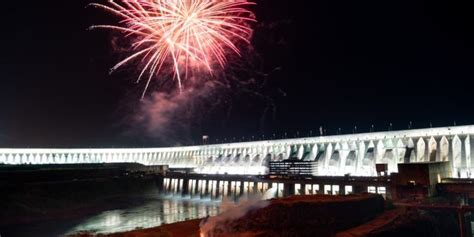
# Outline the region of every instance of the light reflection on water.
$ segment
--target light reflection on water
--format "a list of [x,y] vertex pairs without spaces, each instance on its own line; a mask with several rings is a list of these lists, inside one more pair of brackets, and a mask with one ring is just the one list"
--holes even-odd
[[207,200],[192,199],[167,197],[148,201],[142,205],[130,208],[106,211],[85,220],[70,230],[65,234],[72,234],[81,231],[88,231],[96,233],[108,233],[128,231],[138,228],[149,228],[159,226],[163,224],[172,223],[209,216],[218,215],[220,202]]

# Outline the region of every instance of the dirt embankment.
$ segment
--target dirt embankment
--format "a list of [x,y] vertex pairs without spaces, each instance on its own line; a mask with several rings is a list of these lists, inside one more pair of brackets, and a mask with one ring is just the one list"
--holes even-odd
[[384,201],[382,197],[378,195],[368,195],[334,196],[326,196],[322,195],[308,196],[293,196],[288,198],[271,200],[268,206],[263,208],[252,210],[242,217],[234,220],[227,220],[217,221],[213,229],[209,234],[215,237],[234,236],[251,236],[249,235],[261,236],[332,236],[339,231],[351,228],[364,223],[374,218],[384,211]]
[[[296,196],[284,199],[273,199],[265,207],[251,211],[239,218],[232,220],[221,221],[207,237],[303,237],[307,236],[330,237],[373,237],[404,236],[409,237],[432,236],[448,237],[457,236],[455,225],[448,225],[452,228],[444,230],[440,226],[446,222],[446,214],[441,217],[445,219],[436,220],[442,218],[425,212],[407,212],[402,209],[392,209],[384,211],[384,201],[378,196],[373,195],[343,196]],[[98,236],[105,237],[200,237],[200,224],[203,220],[192,220],[153,228]],[[72,237],[89,237],[94,235],[83,233]]]

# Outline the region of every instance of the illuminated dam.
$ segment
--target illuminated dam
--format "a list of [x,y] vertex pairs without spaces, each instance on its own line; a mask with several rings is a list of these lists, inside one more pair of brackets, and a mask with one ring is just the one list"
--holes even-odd
[[133,162],[145,165],[167,165],[171,168],[193,168],[195,173],[208,174],[236,174],[263,175],[268,173],[268,162],[273,161],[282,161],[288,159],[298,161],[312,161],[315,165],[312,175],[321,176],[377,176],[376,164],[386,164],[388,173],[397,172],[399,163],[413,163],[443,161],[450,161],[453,176],[460,177],[468,177],[474,169],[474,162],[470,161],[473,148],[474,126],[449,127],[368,133],[344,135],[312,137],[276,140],[194,146],[159,148],[83,149],[0,149],[0,164],[64,164],[87,163],[114,163]]

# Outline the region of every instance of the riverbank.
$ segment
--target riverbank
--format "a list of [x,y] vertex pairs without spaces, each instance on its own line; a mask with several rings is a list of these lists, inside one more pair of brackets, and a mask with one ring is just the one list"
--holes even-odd
[[[225,210],[220,216],[208,218],[204,223],[202,232],[215,236],[309,236],[316,233],[320,236],[329,236],[343,230],[365,224],[366,222],[381,217],[381,221],[370,222],[371,229],[387,224],[387,215],[393,219],[396,214],[388,213],[383,213],[384,206],[382,197],[375,195],[337,196],[318,196],[296,196],[280,199],[274,199],[267,201],[245,202],[238,206]],[[90,233],[79,233],[71,237],[87,237],[91,236],[110,237],[137,237],[148,236],[169,237],[173,236],[188,237],[199,237],[201,219],[197,219],[153,228],[112,234],[94,235]],[[207,228],[210,224],[211,229]]]
[[[146,229],[142,229],[119,233],[105,234],[94,235],[94,234],[84,232],[68,236],[66,237],[140,237],[146,237],[150,236],[157,237],[200,237],[200,224],[203,219],[196,219],[187,221],[163,225],[159,227],[150,228]],[[395,222],[401,216],[399,210],[390,210],[381,214],[374,219],[368,222],[348,230],[339,232],[334,237],[355,237],[370,236],[371,234],[389,226]]]
[[[420,233],[427,234],[432,234],[436,233],[436,229],[425,220],[421,218],[415,218],[411,217],[406,220],[407,216],[400,213],[400,210],[390,210],[381,214],[372,220],[353,228],[335,233],[334,237],[374,237],[395,236],[418,237]],[[89,233],[84,233],[68,236],[69,237],[200,237],[200,224],[203,219],[196,219],[177,223],[164,225],[157,227],[146,229],[142,229],[119,233],[94,235]],[[240,235],[235,233],[230,236],[237,237],[251,237],[280,236],[278,235],[266,235],[263,233],[247,233]],[[289,232],[282,236],[301,236],[299,235],[291,235]],[[303,236],[314,236],[309,233]],[[423,236],[433,236],[431,235],[420,235]],[[323,237],[327,235],[317,235]],[[405,223],[400,224],[401,221]]]
[[[456,231],[445,231],[440,227],[441,223],[431,214],[403,208],[390,209],[372,214],[361,214],[371,218],[365,218],[362,222],[359,215],[367,210],[366,204],[372,203],[377,205],[378,201],[376,197],[322,197],[292,197],[284,199],[273,199],[267,206],[257,209],[253,209],[237,219],[224,219],[225,213],[215,220],[211,217],[204,222],[200,219],[181,222],[153,228],[136,230],[119,233],[97,235],[86,233],[77,234],[69,237],[143,237],[147,236],[160,237],[200,237],[200,223],[213,222],[213,229],[209,232],[212,236],[239,237],[290,237],[294,236],[343,237],[376,237],[399,236],[411,237],[428,236],[457,236]],[[284,219],[279,218],[278,215],[285,215]],[[304,211],[297,206],[305,206]],[[335,211],[344,215],[338,215]]]

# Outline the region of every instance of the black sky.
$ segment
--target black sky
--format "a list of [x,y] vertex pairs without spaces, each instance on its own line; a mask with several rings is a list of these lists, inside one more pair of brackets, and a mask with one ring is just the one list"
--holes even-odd
[[[258,20],[253,45],[261,73],[268,75],[264,88],[256,87],[251,89],[271,99],[271,103],[258,97],[236,93],[230,105],[221,106],[222,110],[206,114],[205,109],[198,109],[201,119],[190,127],[188,134],[175,138],[173,142],[183,144],[198,141],[201,134],[209,134],[212,139],[271,136],[274,132],[278,138],[286,132],[290,138],[298,131],[301,136],[308,134],[311,129],[315,135],[320,126],[324,126],[330,134],[335,134],[339,127],[347,134],[356,124],[360,132],[367,131],[373,123],[377,130],[385,130],[391,122],[394,129],[405,129],[410,120],[417,127],[440,126],[474,123],[473,87],[474,71],[474,6],[471,1],[418,1],[412,0],[390,1],[332,1],[256,0],[258,5],[255,9]],[[162,141],[128,132],[130,127],[123,118],[133,113],[129,108],[140,102],[136,92],[143,85],[134,85],[131,79],[136,76],[132,68],[110,76],[107,71],[122,57],[110,47],[114,35],[108,32],[86,31],[88,26],[99,23],[111,22],[115,19],[100,11],[85,7],[89,1],[48,0],[44,1],[8,1],[2,4],[2,28],[0,48],[0,147],[83,147],[156,146],[165,145]]]

